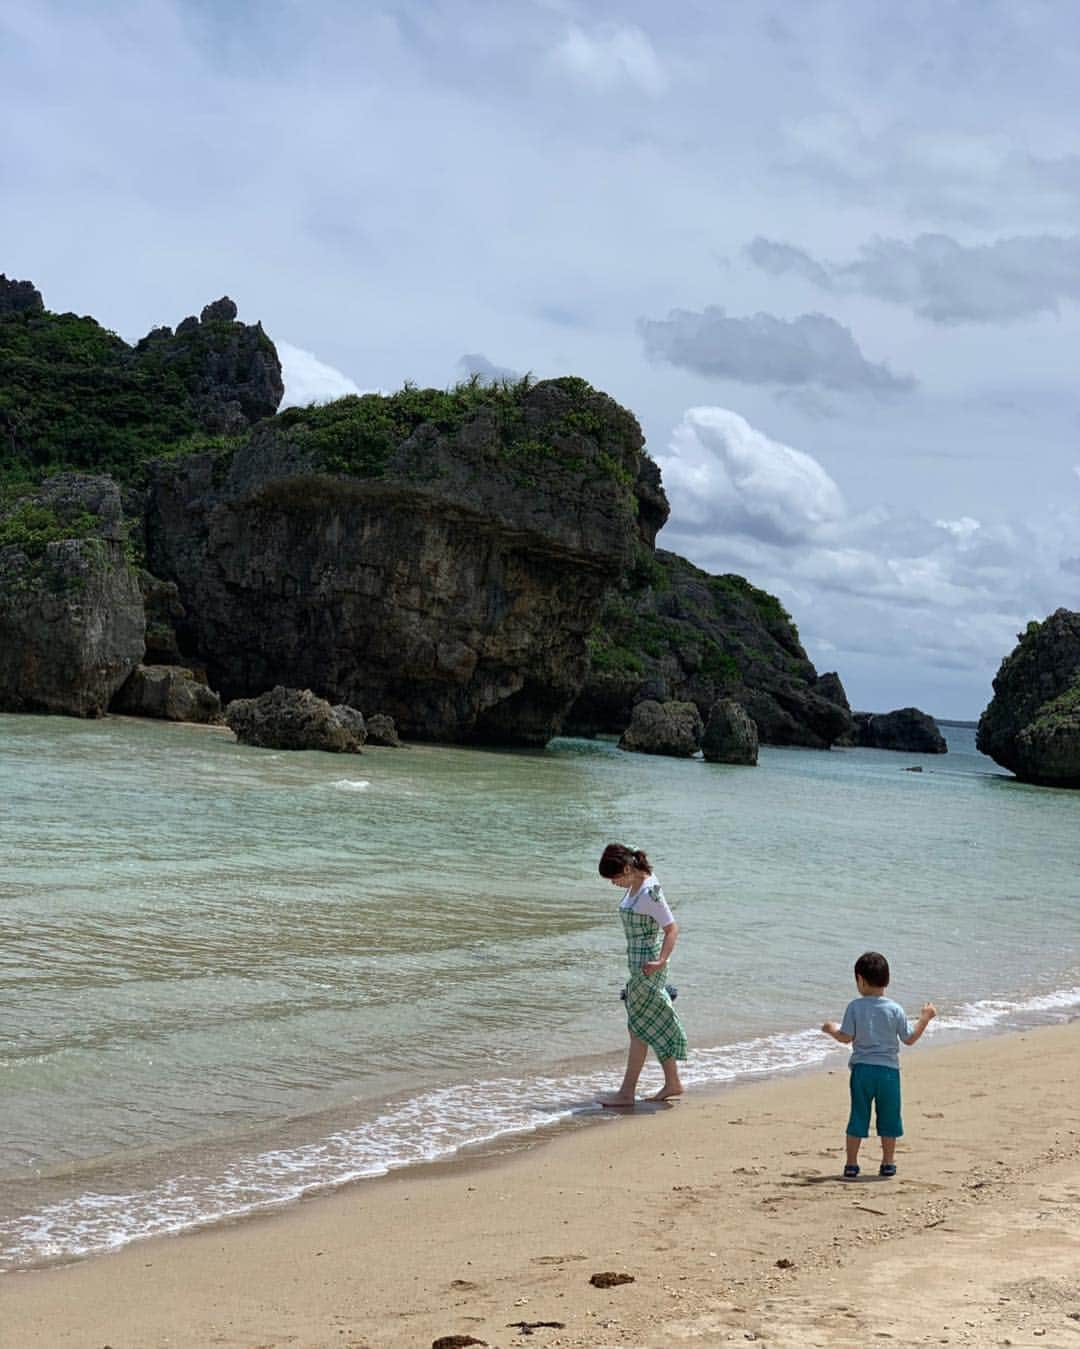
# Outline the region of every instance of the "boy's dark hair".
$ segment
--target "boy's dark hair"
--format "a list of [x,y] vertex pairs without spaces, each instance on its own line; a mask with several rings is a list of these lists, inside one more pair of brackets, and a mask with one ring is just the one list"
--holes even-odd
[[878,952],[869,951],[862,954],[855,963],[854,973],[872,987],[882,988],[887,987],[890,981],[890,969],[886,957]]

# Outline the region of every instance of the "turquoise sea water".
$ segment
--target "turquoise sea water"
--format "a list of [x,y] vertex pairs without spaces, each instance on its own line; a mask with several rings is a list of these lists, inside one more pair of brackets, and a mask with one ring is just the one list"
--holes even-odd
[[717,1082],[845,1058],[815,1028],[851,997],[853,957],[868,946],[884,950],[894,964],[893,995],[913,1009],[931,997],[942,1011],[932,1033],[967,1033],[1075,1014],[1080,1005],[1080,793],[1023,787],[975,752],[971,729],[947,727],[948,756],[765,749],[756,770],[623,754],[607,742],[558,741],[540,753],[505,753],[425,746],[347,756],[281,754],[238,747],[225,731],[121,719],[94,722],[4,716],[0,731],[0,1269],[99,1251],[142,1236],[215,1220],[593,1110],[595,1094],[616,1084],[625,1044],[618,894],[594,869],[603,843],[616,838],[647,848],[682,927],[672,974],[691,1041],[688,1082]]

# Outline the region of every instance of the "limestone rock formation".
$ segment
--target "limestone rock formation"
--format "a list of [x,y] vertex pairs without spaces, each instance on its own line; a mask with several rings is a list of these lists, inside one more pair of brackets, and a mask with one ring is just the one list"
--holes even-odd
[[368,731],[365,719],[360,711],[346,704],[338,704],[333,707],[334,715],[347,732],[353,736],[359,746],[363,746],[368,737]]
[[670,700],[663,703],[647,698],[634,707],[631,721],[619,741],[619,749],[650,754],[691,757],[700,746],[704,728],[698,708],[694,703]]
[[936,723],[930,715],[912,706],[885,713],[854,712],[855,728],[854,743],[861,747],[921,753],[942,754],[947,753],[947,744]]
[[339,720],[330,704],[307,689],[286,688],[280,685],[255,698],[234,700],[225,708],[225,719],[240,743],[252,746],[285,750],[313,750],[360,753],[361,747],[355,735]]
[[712,576],[677,555],[661,550],[651,554],[641,551],[618,585],[611,590],[590,639],[591,665],[586,683],[567,719],[568,734],[618,733],[628,724],[634,704],[642,699],[694,701],[704,719],[718,698],[735,698],[753,718],[760,742],[827,748],[852,729],[851,713],[837,675],[818,675],[803,648],[793,621],[775,598],[736,575]]
[[1040,785],[1080,787],[1080,613],[1059,608],[1041,623],[1032,622],[1019,637],[1017,647],[1003,661],[993,682],[994,696],[979,720],[976,747],[1023,780]]
[[409,738],[539,745],[555,734],[589,667],[586,641],[605,593],[626,567],[635,537],[645,546],[667,513],[656,469],[642,454],[642,431],[630,413],[580,380],[569,378],[495,391],[406,389],[393,397],[346,398],[322,408],[292,409],[259,427],[230,455],[194,454],[152,466],[146,518],[147,561],[154,574],[176,582],[186,617],[177,624],[182,646],[205,659],[211,684],[231,699],[275,683],[312,688],[334,701],[384,711]]
[[32,283],[0,279],[0,467],[15,466],[28,477],[60,466],[132,480],[145,460],[207,436],[239,434],[277,410],[284,389],[276,349],[259,325],[240,324],[232,300],[217,300],[174,332],[167,327],[155,328],[133,348],[91,317],[47,311]]
[[819,674],[812,683],[813,691],[826,700],[838,706],[850,714],[851,710],[846,693],[838,673],[834,671]]
[[244,432],[254,423],[275,413],[285,390],[276,350],[258,323],[248,326],[237,321],[237,306],[229,297],[205,305],[198,320],[192,317],[183,320],[173,334],[168,328],[154,329],[135,349],[135,361],[152,370],[177,375],[191,396],[191,409],[200,427],[211,434],[233,435]]
[[17,501],[0,519],[0,710],[56,712],[85,717],[101,715],[143,655],[145,620],[142,598],[136,578],[126,560],[119,491],[110,479],[61,474],[47,481],[38,491]]
[[398,748],[404,748],[403,744],[397,732],[394,720],[385,714],[375,714],[367,719],[368,737],[369,743],[376,746]]
[[210,724],[222,722],[221,702],[217,694],[197,680],[192,670],[176,665],[152,665],[139,664],[116,694],[110,706],[112,712],[126,715]]
[[756,725],[744,708],[733,699],[720,699],[711,708],[701,743],[703,758],[710,762],[747,765],[756,765],[758,761],[759,742]]
[[44,307],[42,295],[29,281],[10,279],[0,272],[0,317],[13,314],[41,311]]
[[165,582],[143,569],[139,569],[138,578],[146,615],[145,662],[152,665],[182,665],[183,661],[175,628],[175,621],[184,616],[183,606],[179,602],[177,587],[172,582]]

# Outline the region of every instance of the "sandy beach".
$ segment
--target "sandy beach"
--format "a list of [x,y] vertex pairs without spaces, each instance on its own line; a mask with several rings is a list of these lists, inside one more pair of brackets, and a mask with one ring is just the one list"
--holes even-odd
[[[897,1181],[878,1180],[876,1139],[866,1144],[860,1181],[839,1180],[846,1106],[846,1055],[840,1049],[827,1070],[742,1085],[570,1128],[498,1155],[401,1172],[230,1227],[144,1242],[80,1264],[7,1276],[0,1283],[0,1341],[3,1345],[127,1349],[167,1346],[426,1347],[442,1336],[471,1337],[490,1346],[658,1346],[684,1342],[704,1346],[752,1341],[775,1346],[862,1346],[870,1343],[1080,1346],[1080,1137],[1075,1085],[1080,1076],[1080,1026],[1072,1024],[963,1043],[921,1045],[904,1059],[905,1121]],[[598,1289],[589,1279],[602,1271],[630,1274],[634,1282]]]

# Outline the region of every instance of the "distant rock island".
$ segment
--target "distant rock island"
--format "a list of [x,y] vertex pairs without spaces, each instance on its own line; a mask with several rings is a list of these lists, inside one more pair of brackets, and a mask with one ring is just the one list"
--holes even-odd
[[907,707],[884,713],[854,712],[855,729],[852,743],[862,747],[919,753],[942,754],[947,753],[947,744],[932,716],[914,707]]
[[[222,704],[292,687],[364,714],[390,715],[405,738],[539,746],[560,732],[624,734],[641,702],[693,704],[696,738],[719,701],[748,713],[760,742],[826,748],[852,733],[855,724],[837,674],[818,675],[781,603],[738,575],[711,576],[654,543],[669,513],[660,475],[633,414],[577,376],[487,384],[475,378],[446,391],[407,386],[393,395],[363,395],[278,413],[283,387],[276,349],[259,325],[242,324],[228,296],[130,346],[89,317],[51,313],[31,282],[0,279],[0,707],[98,716],[110,707],[219,720]],[[753,762],[749,728],[743,728],[737,759]]]
[[979,720],[976,740],[977,748],[1025,782],[1047,786],[1080,787],[1080,613],[1060,608],[1041,622],[1032,621],[1018,637],[1018,645],[1003,661],[993,682],[994,696]]

